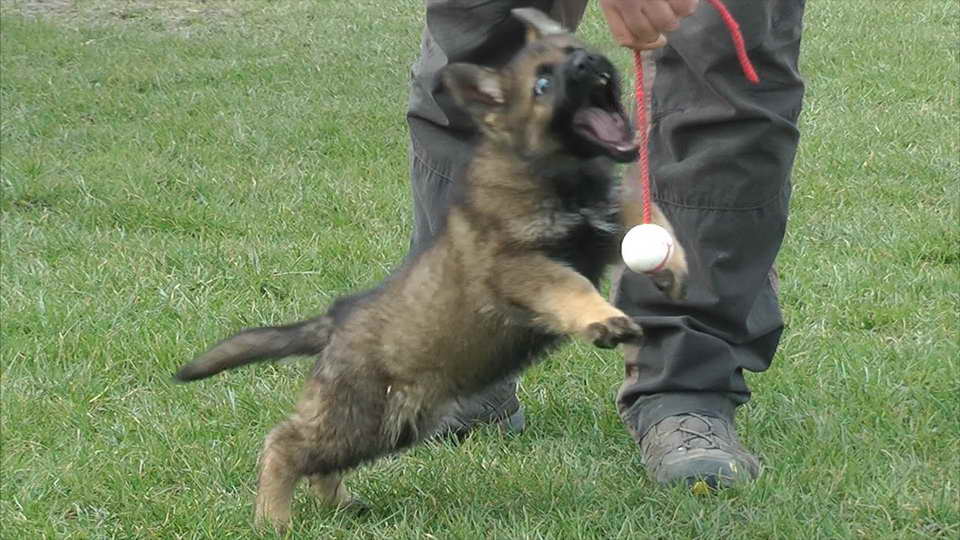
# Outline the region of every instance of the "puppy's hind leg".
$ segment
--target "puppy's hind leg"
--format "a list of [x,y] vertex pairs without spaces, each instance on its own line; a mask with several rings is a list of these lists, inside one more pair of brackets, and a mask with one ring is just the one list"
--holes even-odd
[[289,523],[291,517],[290,504],[295,486],[304,475],[309,477],[312,489],[322,503],[339,508],[362,510],[364,504],[352,496],[341,481],[345,472],[384,453],[382,438],[379,433],[383,404],[375,383],[372,387],[356,386],[363,381],[335,382],[316,377],[308,380],[293,415],[274,429],[267,438],[261,459],[261,471],[256,506],[256,520],[258,524],[270,524],[281,530]]
[[271,526],[280,531],[290,525],[291,518],[291,502],[296,485],[303,475],[303,467],[306,461],[305,446],[293,420],[288,420],[273,429],[266,439],[261,456],[259,482],[255,507],[255,523],[258,527]]
[[[352,467],[357,464],[409,446],[418,441],[429,426],[427,418],[434,418],[422,411],[423,389],[409,385],[388,385],[385,390],[377,383],[369,384],[356,380],[352,382],[359,386],[352,395],[352,399],[341,399],[331,403],[331,414],[343,418],[352,417],[347,436],[339,441],[329,441],[323,444],[323,448],[334,449],[342,457],[350,456],[346,462],[340,462],[338,466]],[[349,492],[342,480],[348,469],[334,469],[310,474],[309,479],[312,491],[323,505],[360,514],[370,510],[369,504]],[[358,415],[355,411],[366,411]]]
[[311,490],[323,505],[360,514],[369,510],[369,505],[352,494],[347,488],[343,481],[344,472],[334,472],[326,474],[313,474],[308,477]]

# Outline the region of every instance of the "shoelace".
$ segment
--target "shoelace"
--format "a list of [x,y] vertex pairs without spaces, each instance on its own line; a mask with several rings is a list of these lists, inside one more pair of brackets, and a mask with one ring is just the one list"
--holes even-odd
[[681,443],[684,450],[688,450],[692,449],[691,443],[698,440],[702,440],[709,446],[703,447],[697,447],[703,449],[721,449],[717,442],[719,436],[713,431],[712,424],[704,416],[694,413],[688,413],[685,416],[698,420],[706,426],[706,431],[700,431],[687,428],[683,426],[687,419],[682,420],[679,427],[675,430],[688,436],[682,439]]

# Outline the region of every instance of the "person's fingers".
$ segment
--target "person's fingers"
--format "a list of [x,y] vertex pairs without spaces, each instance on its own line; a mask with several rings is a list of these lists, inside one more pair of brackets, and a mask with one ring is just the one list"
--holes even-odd
[[667,44],[667,40],[666,35],[660,34],[657,39],[651,42],[640,44],[630,47],[640,51],[647,50],[651,50],[663,47]]
[[657,40],[661,33],[653,26],[642,8],[644,4],[638,2],[634,3],[621,4],[618,8],[623,23],[633,37],[633,45],[639,45],[649,43]]
[[675,8],[684,13],[695,8],[698,0],[600,0],[600,7],[607,21],[611,34],[620,45],[637,50],[645,50],[658,48],[666,45],[666,37],[662,34],[677,28],[681,17],[674,11],[674,3],[678,4]]
[[679,18],[686,17],[693,14],[699,4],[699,0],[667,0],[670,6],[675,15]]
[[674,30],[679,27],[679,17],[675,14],[671,5],[665,0],[652,0],[640,4],[642,11],[651,27],[660,33],[668,32]]
[[613,38],[619,45],[628,47],[634,44],[634,37],[624,23],[620,14],[612,2],[601,0],[600,4],[602,12],[607,22],[609,30]]

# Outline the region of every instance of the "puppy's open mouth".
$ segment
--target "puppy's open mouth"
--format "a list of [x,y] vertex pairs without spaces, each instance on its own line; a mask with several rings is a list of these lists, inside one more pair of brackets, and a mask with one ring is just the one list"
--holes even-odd
[[614,84],[610,79],[610,75],[604,73],[598,75],[585,102],[575,113],[573,119],[573,129],[580,136],[604,149],[610,156],[619,161],[630,161],[636,158],[637,148],[633,133],[617,100]]

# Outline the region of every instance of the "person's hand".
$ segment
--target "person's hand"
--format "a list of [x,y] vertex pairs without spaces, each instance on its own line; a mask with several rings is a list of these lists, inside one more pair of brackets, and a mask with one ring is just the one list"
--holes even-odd
[[666,44],[665,33],[677,29],[681,18],[692,15],[700,0],[600,0],[599,3],[612,35],[619,44],[625,47],[637,50],[645,50],[659,48]]

